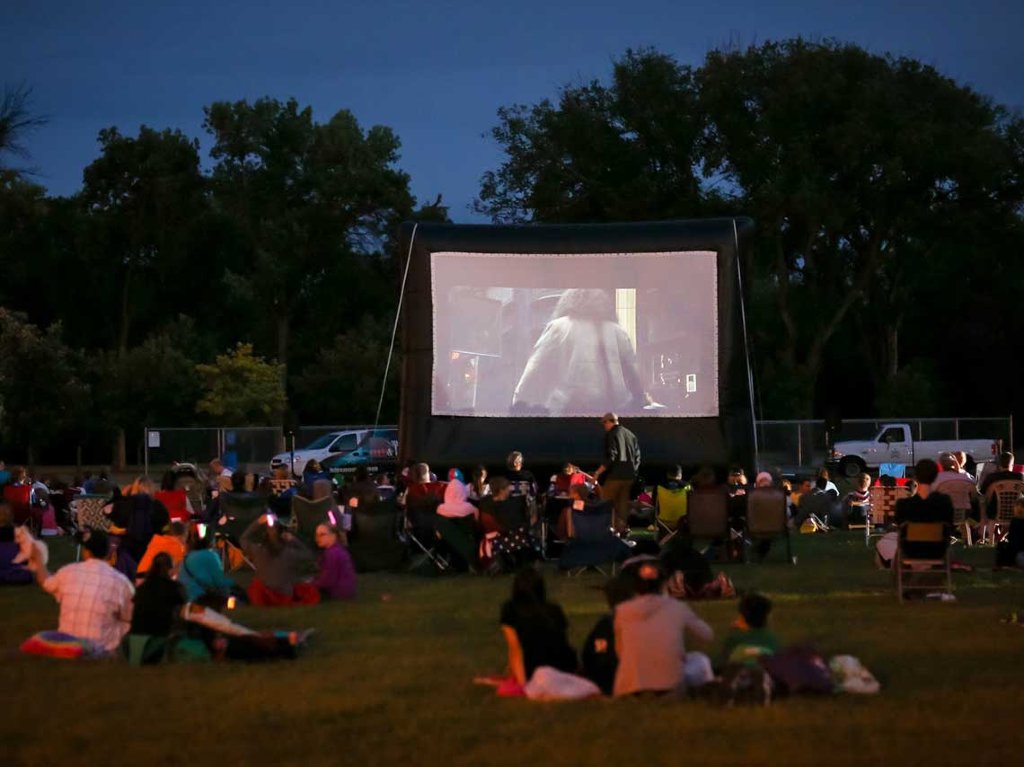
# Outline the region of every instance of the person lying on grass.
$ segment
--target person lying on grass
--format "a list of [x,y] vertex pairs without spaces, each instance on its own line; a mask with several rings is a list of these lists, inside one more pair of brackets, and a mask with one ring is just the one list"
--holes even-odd
[[191,659],[233,660],[256,661],[279,659],[295,659],[313,631],[309,629],[302,631],[255,631],[226,617],[225,611],[231,609],[231,597],[222,592],[212,590],[205,593],[195,602],[187,604],[182,610],[181,614],[184,621],[184,636],[175,640],[178,647],[188,645]]
[[686,604],[664,594],[665,575],[658,560],[652,556],[639,556],[624,568],[622,576],[631,579],[634,596],[616,606],[614,619],[615,645],[619,660],[614,683],[614,695],[619,696],[644,692],[678,693],[710,681],[712,677],[710,659],[703,653],[685,651],[684,634],[690,634],[701,641],[711,641],[714,636],[712,629]]
[[257,606],[279,606],[295,604],[317,604],[320,600],[320,591],[308,581],[317,572],[312,554],[300,540],[280,525],[273,513],[261,515],[251,523],[241,537],[242,547],[247,557],[254,565],[256,573],[247,591],[250,603]]
[[568,624],[561,606],[547,600],[543,575],[531,566],[518,571],[514,579],[511,598],[502,605],[500,616],[501,629],[508,648],[508,674],[521,685],[525,685],[538,667],[547,666],[570,673],[577,672],[578,662],[575,651],[568,643]]

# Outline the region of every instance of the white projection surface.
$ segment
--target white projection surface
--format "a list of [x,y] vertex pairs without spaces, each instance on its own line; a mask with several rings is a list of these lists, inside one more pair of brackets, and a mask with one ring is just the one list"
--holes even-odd
[[611,411],[630,417],[704,417],[719,416],[717,256],[712,250],[677,252],[574,254],[516,254],[437,252],[431,254],[434,355],[431,410],[434,415],[501,417],[592,417]]

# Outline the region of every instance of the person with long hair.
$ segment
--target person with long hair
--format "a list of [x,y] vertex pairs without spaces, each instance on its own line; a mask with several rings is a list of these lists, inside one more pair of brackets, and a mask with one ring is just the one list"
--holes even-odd
[[180,610],[186,603],[186,594],[184,586],[173,578],[174,562],[169,554],[162,552],[154,556],[148,570],[145,580],[137,586],[133,601],[134,605],[131,622],[130,634],[165,637],[170,635],[180,620]]
[[241,537],[243,551],[255,567],[256,574],[247,590],[250,603],[259,606],[279,606],[295,604],[317,604],[320,600],[320,591],[309,582],[315,573],[315,565],[311,553],[302,542],[278,523],[275,516],[271,513],[262,515],[252,522]]
[[317,563],[317,574],[312,583],[319,591],[323,599],[342,600],[350,600],[355,598],[357,581],[354,565],[347,549],[342,544],[343,534],[335,525],[326,523],[316,526],[315,539],[319,553]]
[[235,583],[224,572],[222,563],[216,552],[210,548],[212,534],[203,523],[192,528],[188,538],[188,551],[179,569],[178,576],[179,581],[185,588],[188,601],[193,602],[210,590],[228,593],[235,587]]
[[482,465],[478,465],[473,472],[469,488],[468,497],[470,501],[478,502],[487,496],[491,494],[491,488],[488,482],[488,473],[486,467]]
[[511,598],[502,605],[500,616],[501,629],[508,648],[508,673],[521,685],[525,685],[538,667],[549,666],[565,672],[576,673],[579,659],[568,641],[568,624],[562,608],[557,604],[548,600],[543,575],[536,569],[529,567],[519,571],[513,581]]

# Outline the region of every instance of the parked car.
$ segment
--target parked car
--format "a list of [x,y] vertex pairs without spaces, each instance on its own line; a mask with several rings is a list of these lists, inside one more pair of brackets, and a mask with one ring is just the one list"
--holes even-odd
[[[361,429],[330,432],[319,437],[304,447],[295,451],[291,469],[293,474],[300,475],[309,460],[315,459],[321,463],[330,456],[347,453],[356,450],[365,444],[371,435],[393,435],[394,445],[394,454],[397,455],[397,427],[389,426],[375,429]],[[270,462],[271,470],[289,466],[292,456],[290,451],[274,455]]]
[[969,462],[982,462],[991,460],[1000,450],[999,439],[957,439],[914,441],[911,427],[904,423],[890,423],[883,425],[873,439],[840,441],[833,444],[830,463],[838,464],[839,472],[848,477],[853,477],[869,468],[877,469],[882,463],[912,465],[922,458],[937,459],[940,453],[962,451],[967,454]]
[[398,428],[388,427],[378,429],[368,433],[354,450],[330,456],[320,461],[322,468],[332,475],[353,473],[358,466],[365,466],[371,474],[387,471],[394,471],[397,466],[398,446]]

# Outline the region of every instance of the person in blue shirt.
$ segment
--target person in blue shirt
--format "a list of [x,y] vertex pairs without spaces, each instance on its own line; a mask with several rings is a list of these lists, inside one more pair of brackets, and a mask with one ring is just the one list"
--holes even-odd
[[235,585],[231,578],[225,575],[221,561],[216,552],[210,549],[210,538],[201,524],[198,529],[204,534],[192,533],[189,542],[189,551],[179,569],[178,580],[185,587],[187,600],[191,603],[208,591],[230,592]]

